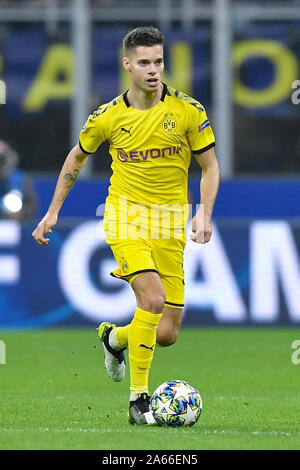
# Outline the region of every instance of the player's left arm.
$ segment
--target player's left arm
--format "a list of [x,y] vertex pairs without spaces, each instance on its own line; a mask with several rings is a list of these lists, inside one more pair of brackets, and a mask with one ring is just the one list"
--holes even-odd
[[202,169],[202,174],[200,186],[200,191],[201,197],[200,206],[196,214],[192,220],[192,234],[190,235],[190,239],[197,243],[206,243],[210,240],[212,233],[212,215],[215,202],[218,191],[220,179],[220,175],[219,166],[214,147],[213,147],[200,154],[194,154],[197,161]]

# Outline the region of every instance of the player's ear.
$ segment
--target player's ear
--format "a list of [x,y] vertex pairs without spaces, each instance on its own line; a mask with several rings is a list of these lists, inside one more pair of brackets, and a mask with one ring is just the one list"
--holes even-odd
[[130,61],[128,57],[124,57],[123,60],[123,66],[125,70],[129,72],[131,71],[130,68]]

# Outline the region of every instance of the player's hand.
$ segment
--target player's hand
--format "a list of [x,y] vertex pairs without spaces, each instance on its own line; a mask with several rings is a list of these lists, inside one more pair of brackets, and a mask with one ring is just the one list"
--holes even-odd
[[35,230],[33,231],[32,235],[35,240],[41,245],[46,245],[48,244],[50,240],[49,238],[45,238],[45,235],[48,234],[52,233],[52,227],[57,223],[58,215],[56,214],[49,214],[47,213],[37,226]]
[[190,239],[195,242],[203,244],[208,242],[212,235],[212,225],[210,216],[205,215],[204,210],[200,208],[196,215],[192,218],[192,232],[190,235]]

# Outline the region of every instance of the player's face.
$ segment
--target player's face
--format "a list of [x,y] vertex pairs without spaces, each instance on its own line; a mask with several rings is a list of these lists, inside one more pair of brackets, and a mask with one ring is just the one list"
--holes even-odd
[[130,73],[131,81],[135,86],[147,92],[156,91],[160,88],[164,67],[163,56],[163,49],[162,45],[155,45],[153,46],[139,46],[134,49],[130,55],[130,57],[125,57],[123,60],[123,64],[126,70]]

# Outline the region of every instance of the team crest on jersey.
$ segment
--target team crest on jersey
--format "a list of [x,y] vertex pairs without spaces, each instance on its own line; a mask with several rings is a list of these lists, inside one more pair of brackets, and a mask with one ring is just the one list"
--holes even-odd
[[165,131],[168,133],[173,133],[176,129],[177,125],[176,122],[173,117],[175,115],[172,113],[168,114],[166,114],[162,126],[164,131]]
[[124,257],[122,257],[121,260],[121,265],[123,273],[126,273],[128,270],[128,264]]

